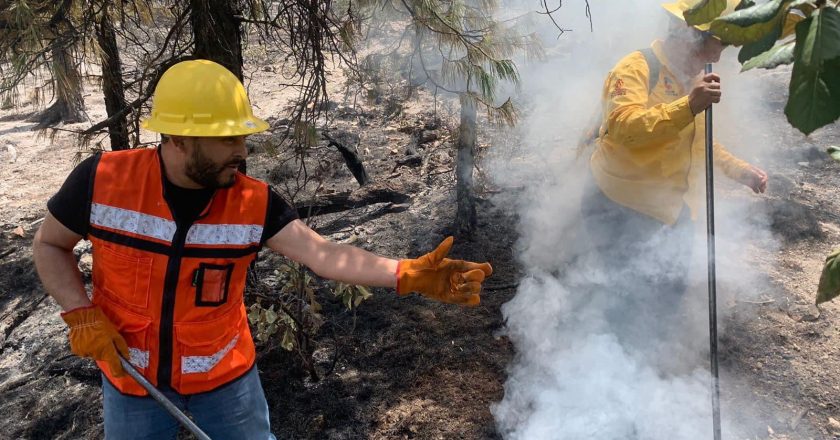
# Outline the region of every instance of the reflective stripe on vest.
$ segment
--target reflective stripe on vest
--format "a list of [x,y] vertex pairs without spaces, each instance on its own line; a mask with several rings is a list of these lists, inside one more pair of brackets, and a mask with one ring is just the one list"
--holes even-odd
[[[96,203],[92,203],[90,219],[90,225],[105,227],[121,233],[128,233],[163,241],[171,242],[176,230],[176,223],[166,219],[120,208]],[[194,224],[190,228],[186,238],[186,245],[259,245],[263,229],[262,225],[247,225],[225,224],[216,225],[200,224]]]
[[[268,207],[269,193],[267,184],[240,174],[232,187],[216,190],[209,204],[194,223],[176,222],[165,198],[161,160],[155,149],[103,153],[98,157],[91,189],[89,238],[93,246],[93,300],[115,324],[129,346],[130,362],[157,387],[170,386],[183,395],[212,390],[245,374],[253,366],[255,351],[243,302],[246,273],[259,248]],[[146,395],[145,391],[128,377],[114,378],[106,364],[99,362],[100,367],[113,385],[125,394]]]
[[239,335],[236,335],[224,348],[209,356],[185,356],[181,358],[181,366],[182,374],[201,373],[206,373],[213,369],[221,360],[235,346],[239,339]]

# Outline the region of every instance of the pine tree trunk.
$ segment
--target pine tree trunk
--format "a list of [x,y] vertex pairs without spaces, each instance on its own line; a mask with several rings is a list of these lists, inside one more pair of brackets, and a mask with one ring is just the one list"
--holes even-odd
[[473,102],[461,96],[461,104],[459,134],[457,143],[456,186],[457,207],[456,224],[458,232],[466,237],[470,237],[475,229],[477,222],[477,217],[474,196],[473,180],[474,158],[476,143],[476,109]]
[[[237,17],[241,15],[241,5],[239,0],[190,0],[191,10],[191,23],[193,30],[195,45],[194,55],[198,58],[210,60],[221,64],[237,76],[241,81],[243,77],[243,62],[241,44],[241,26]],[[247,164],[244,160],[239,167],[239,172],[247,173]]]
[[195,45],[194,55],[199,58],[211,60],[224,66],[232,72],[242,81],[243,75],[242,67],[243,63],[241,44],[241,26],[237,17],[241,15],[241,5],[239,0],[190,0],[191,10],[191,24],[193,29]]
[[[126,105],[124,87],[122,79],[121,62],[115,32],[106,10],[103,11],[96,29],[97,41],[101,50],[102,78],[102,86],[107,114],[109,118],[121,111]],[[116,151],[130,148],[126,115],[115,120],[108,128],[111,146],[111,150]]]
[[72,47],[61,45],[55,45],[52,49],[52,73],[56,102],[41,113],[29,120],[37,123],[38,129],[54,126],[61,122],[68,123],[84,122],[84,103],[82,93],[82,85],[81,76],[72,59]]

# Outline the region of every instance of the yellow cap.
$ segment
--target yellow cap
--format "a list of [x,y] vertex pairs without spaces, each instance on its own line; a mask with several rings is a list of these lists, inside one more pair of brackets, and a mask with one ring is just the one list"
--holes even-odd
[[[685,21],[684,14],[685,11],[690,9],[698,4],[702,0],[679,0],[674,2],[662,4],[663,8],[674,16],[681,20]],[[741,0],[727,0],[727,6],[721,16],[729,14],[735,11]],[[704,24],[692,26],[701,32],[708,32],[712,23],[704,23]]]
[[268,130],[269,124],[253,115],[251,105],[244,87],[237,77],[223,66],[209,60],[191,60],[178,63],[169,68],[161,77],[154,92],[151,116],[142,122],[141,126],[151,131],[169,135],[201,137],[239,136]]

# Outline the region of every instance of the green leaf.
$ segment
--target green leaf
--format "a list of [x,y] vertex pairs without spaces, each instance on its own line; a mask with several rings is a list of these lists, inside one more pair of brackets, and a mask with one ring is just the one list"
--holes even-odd
[[751,0],[742,0],[736,8],[736,11],[749,8],[756,5],[755,1]]
[[708,23],[720,16],[720,14],[727,8],[727,0],[703,0],[683,13],[687,24],[693,26]]
[[808,135],[817,129],[833,122],[840,116],[840,60],[830,63],[826,63],[823,69],[816,69],[800,66],[795,63],[791,79],[789,97],[785,112],[789,122],[796,128]]
[[840,146],[830,146],[827,148],[827,152],[833,160],[840,161]]
[[740,10],[714,20],[711,24],[710,31],[725,43],[739,46],[758,41],[764,38],[778,26],[781,26],[782,18],[786,15],[787,6],[792,0],[772,0],[768,2]]
[[760,55],[772,48],[775,44],[779,37],[781,37],[783,28],[783,20],[779,20],[774,28],[762,38],[757,41],[750,43],[744,45],[739,52],[738,57],[739,62],[743,64],[743,63]]
[[794,63],[794,56],[795,42],[792,41],[781,45],[776,46],[760,55],[755,57],[743,64],[742,72],[756,68],[772,69],[780,65]]
[[840,41],[831,41],[840,27],[840,12],[832,9],[822,9],[813,16],[799,23],[796,29],[796,38],[798,42],[794,53],[795,61],[790,84],[789,98],[785,110],[785,114],[792,125],[807,135],[819,128],[835,121],[840,115],[840,55]]
[[280,310],[278,314],[282,322],[288,327],[296,331],[297,327],[293,318],[283,310]]
[[266,310],[264,311],[265,315],[265,320],[267,324],[271,324],[277,321],[278,317],[278,316],[273,310],[272,311],[273,307],[272,305],[272,309]]
[[281,347],[288,351],[292,351],[296,345],[295,343],[294,332],[290,329],[287,328],[284,333],[281,342]]
[[357,288],[360,294],[363,299],[367,299],[371,297],[373,295],[372,294],[366,287],[362,286],[357,286]]
[[[797,25],[796,40],[803,43],[801,56],[797,58],[797,62],[801,61],[808,67],[819,68],[825,62],[840,57],[840,11],[833,8],[824,8],[815,12],[813,16]],[[807,33],[804,31],[807,25]],[[809,25],[804,24],[810,21]]]
[[817,291],[816,304],[818,304],[829,301],[840,295],[840,249],[836,249],[833,253],[826,258],[826,262],[821,275]]

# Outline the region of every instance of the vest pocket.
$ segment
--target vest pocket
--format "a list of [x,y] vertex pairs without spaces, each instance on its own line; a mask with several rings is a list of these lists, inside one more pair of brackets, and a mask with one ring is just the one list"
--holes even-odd
[[126,255],[104,246],[94,246],[94,280],[108,296],[116,302],[129,306],[146,309],[148,306],[153,258]]
[[177,349],[176,353],[179,357],[179,374],[174,379],[180,383],[180,392],[186,392],[190,391],[190,386],[206,382],[211,383],[219,381],[224,381],[241,369],[250,367],[250,362],[237,347],[241,345],[247,335],[242,332],[242,315],[240,309],[234,309],[228,314],[218,319],[203,322],[175,324],[175,336],[177,343]]
[[230,282],[234,267],[233,263],[226,265],[217,265],[204,263],[200,263],[199,268],[195,270],[192,283],[196,290],[195,305],[199,307],[214,307],[222,305],[226,303],[228,297]]

